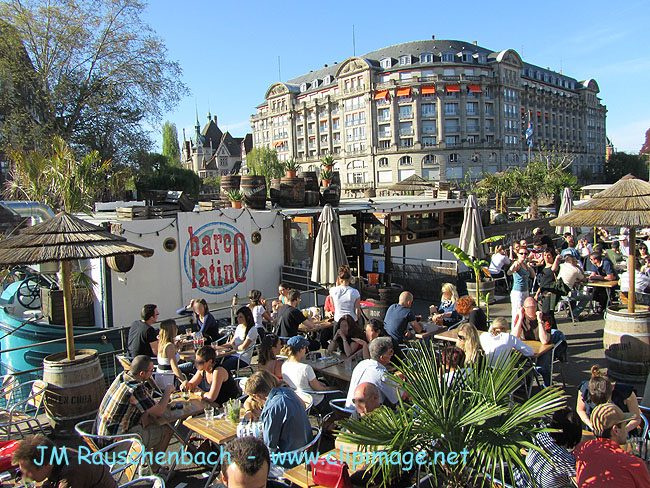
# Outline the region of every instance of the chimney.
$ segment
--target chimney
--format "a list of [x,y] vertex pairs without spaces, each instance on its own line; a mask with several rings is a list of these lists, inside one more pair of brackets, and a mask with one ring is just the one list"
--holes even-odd
[[431,38],[433,40],[435,40],[435,35],[432,35]]
[[327,68],[328,66],[328,64],[324,64],[324,68]]
[[185,128],[183,128],[183,139],[184,143],[186,141],[186,137]]
[[215,115],[214,114],[213,119],[216,126],[217,124],[217,116]]
[[477,42],[475,39],[473,42],[473,45],[477,46]]

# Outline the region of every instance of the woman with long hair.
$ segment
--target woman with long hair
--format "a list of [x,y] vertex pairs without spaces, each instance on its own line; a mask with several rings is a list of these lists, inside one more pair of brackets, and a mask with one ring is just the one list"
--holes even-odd
[[251,309],[256,327],[263,328],[263,319],[270,323],[274,323],[273,322],[272,318],[268,311],[267,307],[267,303],[262,296],[261,291],[256,289],[252,289],[249,294],[249,298],[250,302],[248,306]]
[[[161,322],[158,338],[159,342],[157,358],[157,370],[160,372],[170,372],[181,382],[186,380],[186,374],[190,374],[193,369],[192,363],[185,363],[179,365],[180,358],[179,351],[174,340],[178,334],[178,328],[176,322],[172,319],[168,319]],[[173,384],[173,378],[164,377],[163,381],[156,377],[156,383],[163,388],[169,384]]]
[[456,286],[451,283],[446,283],[442,285],[441,292],[441,301],[439,307],[432,305],[429,308],[434,323],[441,323],[441,325],[450,326],[459,321],[459,318],[456,309],[456,303],[459,297]]
[[595,365],[591,367],[591,376],[590,380],[584,381],[579,387],[576,411],[589,430],[593,430],[590,419],[591,411],[598,405],[609,402],[613,403],[623,410],[623,412],[629,412],[636,415],[636,419],[626,425],[628,433],[637,428],[641,423],[640,410],[634,388],[630,385],[618,382],[612,383],[608,377],[601,372],[599,366]]
[[277,358],[282,348],[282,344],[280,339],[276,334],[269,333],[263,339],[260,346],[258,356],[258,370],[265,370],[272,374],[279,379],[282,380],[282,368],[283,360]]
[[484,356],[484,353],[481,347],[478,332],[475,326],[467,322],[462,324],[458,328],[458,347],[464,351],[465,355],[465,364],[468,366],[474,365],[483,360]]
[[386,334],[383,323],[377,319],[371,319],[366,323],[365,330],[365,339],[356,338],[352,338],[353,341],[361,345],[363,349],[363,359],[370,359],[369,349],[368,346],[372,340],[378,337],[387,335]]
[[230,372],[224,368],[216,365],[217,359],[215,350],[210,346],[204,346],[197,350],[195,364],[197,371],[191,380],[183,382],[181,389],[185,391],[193,391],[197,389],[201,391],[201,398],[207,401],[222,404],[231,399],[239,397],[240,393],[239,387]]
[[507,274],[513,278],[513,284],[511,292],[511,323],[515,323],[517,315],[523,305],[525,299],[529,296],[530,286],[530,280],[535,279],[535,271],[531,265],[527,263],[528,249],[524,246],[517,249],[517,259],[508,269]]
[[358,290],[350,286],[351,274],[349,267],[345,265],[338,267],[338,275],[336,285],[329,290],[329,294],[332,298],[334,309],[334,320],[338,322],[344,315],[349,315],[357,323],[361,312],[360,303],[360,295]]
[[342,351],[346,357],[350,357],[362,349],[363,345],[358,342],[353,340],[355,338],[363,340],[364,336],[364,333],[351,316],[345,314],[338,322],[337,332],[334,335],[328,347],[328,352],[331,353],[337,350]]
[[234,370],[243,363],[246,367],[250,364],[253,352],[252,347],[256,342],[258,338],[258,332],[251,310],[248,306],[242,306],[237,311],[237,317],[238,325],[231,340],[223,344],[232,347],[238,352],[228,357],[223,360],[222,366],[230,371]]

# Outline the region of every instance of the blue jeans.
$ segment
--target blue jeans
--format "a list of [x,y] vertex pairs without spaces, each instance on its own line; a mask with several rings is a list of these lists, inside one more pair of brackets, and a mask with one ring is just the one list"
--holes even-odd
[[[542,377],[544,385],[547,388],[551,383],[551,365],[553,350],[550,350],[538,358],[537,357],[536,365],[536,369]],[[561,354],[566,352],[566,336],[559,330],[555,329],[551,331],[551,343],[556,344],[562,341],[565,341],[563,345],[557,347],[555,354],[556,358],[560,356]]]

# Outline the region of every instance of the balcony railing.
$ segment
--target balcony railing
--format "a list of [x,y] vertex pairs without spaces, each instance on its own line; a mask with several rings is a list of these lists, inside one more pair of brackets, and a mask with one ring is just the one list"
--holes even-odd
[[399,120],[408,120],[413,119],[413,115],[412,113],[408,114],[399,113]]
[[414,129],[410,128],[411,129],[400,129],[399,132],[400,136],[406,136],[413,135],[414,133]]

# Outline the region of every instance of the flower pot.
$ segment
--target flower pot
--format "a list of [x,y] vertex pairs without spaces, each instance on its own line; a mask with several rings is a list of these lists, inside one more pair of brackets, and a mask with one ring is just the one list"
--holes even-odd
[[324,170],[332,172],[333,170],[333,165],[325,165],[323,166]]
[[325,187],[329,187],[331,183],[331,179],[323,179],[322,182],[322,186]]
[[297,170],[286,170],[286,177],[289,178],[295,178],[297,173]]
[[239,209],[243,208],[242,207],[242,201],[231,201],[231,204],[232,208]]

